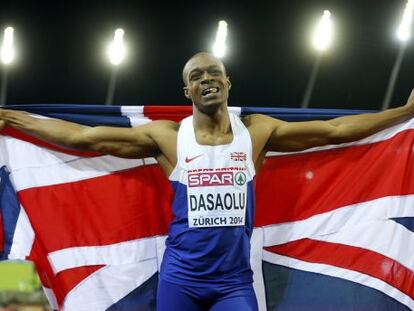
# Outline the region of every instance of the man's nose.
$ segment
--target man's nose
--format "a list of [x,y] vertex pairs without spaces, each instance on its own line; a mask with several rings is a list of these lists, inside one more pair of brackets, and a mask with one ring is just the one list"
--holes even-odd
[[206,83],[212,81],[214,79],[212,75],[206,71],[205,71],[202,76],[202,80],[201,83]]

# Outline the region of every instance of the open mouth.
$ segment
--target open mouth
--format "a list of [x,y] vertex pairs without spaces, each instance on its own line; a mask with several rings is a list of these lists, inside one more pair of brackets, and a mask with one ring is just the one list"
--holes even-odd
[[206,89],[205,89],[201,92],[202,96],[208,96],[210,94],[218,93],[219,89],[216,87],[211,87]]

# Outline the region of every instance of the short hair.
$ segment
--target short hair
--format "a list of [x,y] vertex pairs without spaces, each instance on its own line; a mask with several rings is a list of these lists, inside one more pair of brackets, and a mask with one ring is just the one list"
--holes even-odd
[[224,74],[226,74],[226,70],[224,65],[222,61],[218,58],[212,54],[207,52],[198,52],[188,59],[188,60],[185,64],[182,71],[182,76],[184,84],[187,85],[187,67],[191,60],[197,57],[203,56],[207,56],[208,57],[213,58],[219,62],[223,68],[224,70]]

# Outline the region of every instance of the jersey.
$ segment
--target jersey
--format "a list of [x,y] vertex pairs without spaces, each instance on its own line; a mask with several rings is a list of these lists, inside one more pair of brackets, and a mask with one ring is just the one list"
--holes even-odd
[[252,272],[250,266],[250,240],[253,228],[254,208],[254,185],[255,169],[252,157],[252,142],[249,132],[242,122],[236,115],[229,113],[233,139],[230,144],[212,146],[198,144],[196,140],[192,116],[182,120],[177,137],[177,163],[169,178],[175,193],[172,206],[174,218],[170,226],[169,235],[166,241],[166,247],[160,273],[160,278],[173,283],[187,285],[207,286],[213,284],[223,284],[236,285],[252,283]]

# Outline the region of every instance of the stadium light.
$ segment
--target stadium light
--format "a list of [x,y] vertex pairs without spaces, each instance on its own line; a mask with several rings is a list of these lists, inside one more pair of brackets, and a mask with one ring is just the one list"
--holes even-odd
[[413,15],[414,7],[414,0],[408,0],[406,4],[405,9],[402,16],[401,21],[396,33],[397,38],[401,42],[398,53],[393,66],[389,79],[385,95],[383,100],[382,107],[383,110],[388,109],[390,105],[393,95],[395,87],[398,77],[400,69],[405,53],[408,42],[411,36],[411,31]]
[[105,103],[107,105],[111,105],[113,102],[116,84],[118,69],[119,65],[125,60],[126,54],[126,48],[124,42],[124,35],[125,33],[123,29],[119,28],[115,30],[114,35],[113,41],[109,45],[107,51],[107,55],[110,62],[113,65],[107,91]]
[[331,14],[329,10],[324,10],[323,14],[321,18],[315,28],[313,36],[313,47],[319,51],[324,51],[328,49],[331,45],[333,34],[333,24],[331,18]]
[[7,27],[4,31],[3,40],[2,44],[0,48],[0,59],[3,65],[1,77],[0,101],[0,106],[4,106],[6,103],[7,90],[8,78],[8,68],[10,64],[14,61],[15,57],[14,42],[14,27]]
[[223,21],[219,21],[217,30],[215,44],[214,42],[213,49],[213,53],[216,57],[220,58],[224,57],[226,50],[227,27],[227,22]]
[[15,53],[13,44],[14,38],[14,28],[12,27],[7,27],[4,31],[3,42],[1,48],[1,60],[4,65],[8,65],[12,63],[15,57]]
[[112,42],[109,46],[107,52],[109,60],[111,64],[116,66],[120,65],[125,58],[126,54],[126,50],[125,45],[123,41],[124,34],[124,30],[120,28],[119,28],[115,30],[114,37]]
[[319,21],[316,25],[312,37],[312,45],[318,52],[312,68],[312,69],[307,85],[301,106],[303,108],[308,108],[312,94],[319,70],[322,58],[322,54],[329,49],[332,43],[333,37],[333,23],[331,17],[331,12],[328,10],[324,10],[322,15]]
[[399,26],[397,30],[397,38],[401,41],[406,42],[404,41],[410,40],[409,39],[411,35],[411,29],[413,16],[414,4],[414,0],[408,0]]

